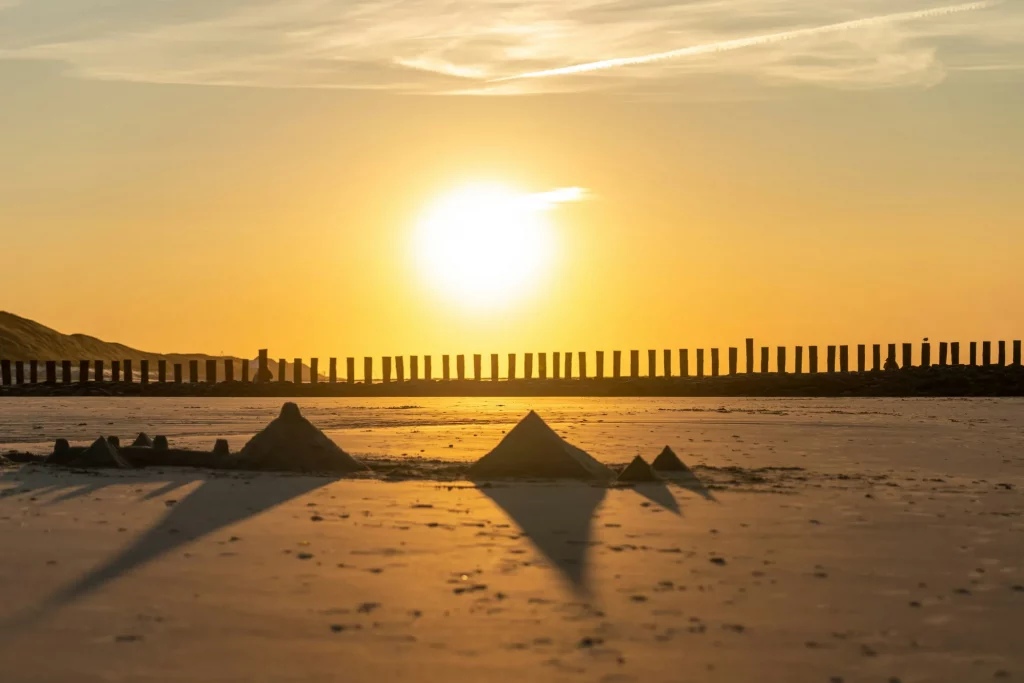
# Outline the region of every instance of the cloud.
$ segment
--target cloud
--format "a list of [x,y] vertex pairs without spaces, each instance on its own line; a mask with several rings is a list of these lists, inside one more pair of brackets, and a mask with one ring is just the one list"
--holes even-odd
[[[82,78],[146,82],[265,87],[382,89],[401,92],[498,94],[640,88],[682,93],[690,86],[711,87],[706,76],[739,81],[750,89],[795,83],[844,88],[865,88],[932,84],[954,69],[1016,76],[1024,62],[1024,3],[1014,0],[974,11],[885,22],[869,19],[883,15],[932,12],[939,5],[933,0],[849,0],[843,3],[809,0],[466,0],[141,0],[0,0],[0,60],[56,60]],[[663,54],[677,55],[636,64],[634,68],[576,72],[569,78],[529,78],[492,84],[493,80],[581,65]],[[742,45],[744,49],[707,49],[715,45]],[[845,30],[821,30],[836,25],[849,24]],[[784,41],[764,38],[789,34]]]

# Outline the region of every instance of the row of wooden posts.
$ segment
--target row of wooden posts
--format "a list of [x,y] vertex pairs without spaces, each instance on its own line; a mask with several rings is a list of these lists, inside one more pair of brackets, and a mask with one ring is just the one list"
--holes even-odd
[[[0,359],[0,379],[3,385],[38,383],[40,362],[36,361],[15,361],[12,379],[12,361]],[[912,367],[912,344],[903,343],[901,363],[897,363],[897,344],[888,344],[883,366],[882,344],[872,345],[872,371],[887,367]],[[673,375],[673,350],[663,350],[662,378],[691,376],[689,349],[678,349],[679,375]],[[826,372],[850,372],[849,346],[826,346]],[[382,357],[382,382],[406,381],[405,357]],[[572,378],[574,353],[553,352],[551,374],[552,379]],[[88,381],[91,368],[93,381],[104,381],[104,361],[80,360],[78,364],[79,383]],[[960,343],[939,342],[937,365],[960,365]],[[132,360],[111,361],[110,382],[134,382]],[[260,350],[256,381],[270,381],[270,363],[266,350]],[[746,339],[746,373],[755,373],[754,339]],[[866,344],[856,345],[856,372],[867,372]],[[205,383],[218,382],[218,360],[209,358],[206,362]],[[819,372],[818,346],[807,346],[808,372]],[[641,377],[640,352],[634,349],[630,354],[629,377]],[[776,373],[787,373],[787,347],[776,348]],[[525,353],[522,379],[534,379],[534,353]],[[728,375],[738,374],[738,348],[731,346],[728,350]],[[795,374],[804,372],[804,346],[795,346],[793,359]],[[695,375],[705,377],[705,349],[695,349]],[[622,378],[622,351],[612,351],[612,378]],[[46,383],[57,384],[57,361],[44,361]],[[537,379],[548,378],[547,354],[537,353]],[[657,350],[649,350],[646,377],[657,378]],[[365,356],[363,364],[363,383],[373,382],[374,358]],[[61,383],[72,383],[72,360],[60,361]],[[992,365],[992,342],[981,342],[981,366]],[[587,352],[578,352],[578,379],[588,379]],[[710,350],[710,376],[720,375],[719,348]],[[409,356],[409,380],[420,380],[419,356]],[[770,347],[760,347],[760,373],[769,373]],[[223,359],[224,381],[235,381],[235,360]],[[188,364],[188,382],[199,383],[199,360],[190,360]],[[168,382],[167,360],[157,360],[156,382]],[[456,355],[456,379],[466,380],[466,356]],[[920,366],[931,366],[931,343],[921,344]],[[597,350],[595,379],[604,379],[605,353]],[[146,384],[151,380],[149,360],[139,361],[140,382]],[[482,354],[473,354],[473,380],[482,380]],[[507,379],[517,379],[517,355],[508,354]],[[1012,365],[1021,366],[1021,340],[1012,341]],[[292,382],[302,383],[303,368],[302,359],[294,359]],[[499,380],[499,354],[490,354],[491,380]],[[346,382],[355,383],[355,358],[346,358]],[[337,358],[329,358],[328,383],[338,382]],[[998,341],[996,365],[1006,366],[1006,342]],[[451,380],[450,355],[442,355],[442,380]],[[423,380],[432,380],[432,358],[423,355]],[[318,358],[310,359],[310,382],[315,385],[319,380]],[[968,364],[978,366],[978,342],[970,342]],[[287,382],[287,361],[279,359],[276,381]],[[176,362],[173,366],[173,383],[183,383],[184,365]],[[249,363],[242,360],[239,381],[249,382]]]

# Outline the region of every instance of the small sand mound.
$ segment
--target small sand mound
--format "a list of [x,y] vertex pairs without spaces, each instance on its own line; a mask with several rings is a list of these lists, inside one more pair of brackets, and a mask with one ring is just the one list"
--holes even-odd
[[648,463],[644,459],[638,455],[630,463],[618,476],[617,482],[628,483],[651,482],[660,481],[661,479]]
[[568,443],[552,430],[533,410],[511,429],[496,447],[470,467],[467,474],[472,479],[507,478],[562,478],[607,480],[615,477],[614,472],[580,449]]
[[101,437],[67,464],[73,467],[121,468],[126,469],[133,467],[106,438]]
[[279,417],[258,433],[236,454],[227,457],[227,463],[242,469],[317,472],[354,472],[368,469],[365,465],[346,453],[318,429],[302,416],[297,405],[290,402],[284,404]]
[[156,450],[165,451],[169,449],[169,444],[166,436],[162,435],[158,435],[153,438],[153,442],[152,447]]
[[687,473],[692,475],[692,471],[686,466],[670,447],[666,445],[659,455],[655,458],[651,466],[657,471]]
[[152,447],[153,443],[149,436],[144,432],[140,432],[136,438],[131,445],[134,447]]
[[230,455],[230,451],[229,442],[225,439],[216,439],[212,452],[214,455],[221,456],[226,456]]
[[74,454],[71,449],[68,440],[63,438],[58,438],[55,442],[54,448],[52,453],[46,457],[45,462],[49,464],[62,465],[66,465],[74,458]]

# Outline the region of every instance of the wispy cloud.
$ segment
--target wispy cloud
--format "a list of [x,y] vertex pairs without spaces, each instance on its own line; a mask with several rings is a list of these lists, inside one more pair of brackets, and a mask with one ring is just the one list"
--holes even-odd
[[[698,81],[704,89],[726,79],[753,88],[783,83],[804,83],[833,87],[881,87],[935,83],[954,68],[1018,78],[1024,61],[1024,2],[975,2],[943,8],[933,0],[850,0],[840,3],[817,0],[477,0],[163,0],[0,0],[0,60],[57,60],[81,77],[145,82],[266,87],[357,88],[436,93],[465,92],[500,94],[561,90],[643,88],[682,93]],[[647,64],[634,70],[609,67]]]

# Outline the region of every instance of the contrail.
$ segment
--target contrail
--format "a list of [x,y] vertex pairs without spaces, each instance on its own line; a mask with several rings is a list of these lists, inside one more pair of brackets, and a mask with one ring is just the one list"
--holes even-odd
[[524,73],[512,76],[493,79],[488,82],[497,82],[575,74],[624,66],[643,64],[668,59],[736,50],[748,47],[770,44],[807,36],[837,32],[881,24],[916,20],[988,8],[1000,4],[1001,0],[983,0],[964,4],[864,18],[832,24],[717,42],[646,55],[610,59],[545,70]]

